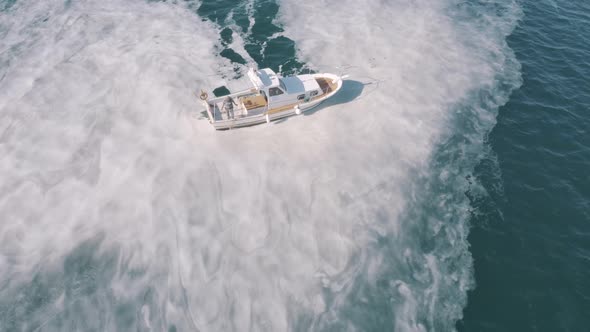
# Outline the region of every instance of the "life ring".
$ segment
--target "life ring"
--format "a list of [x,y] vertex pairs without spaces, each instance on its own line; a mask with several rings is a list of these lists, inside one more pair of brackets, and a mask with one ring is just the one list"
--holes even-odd
[[206,100],[208,99],[208,95],[205,91],[201,91],[201,93],[199,97],[202,100]]

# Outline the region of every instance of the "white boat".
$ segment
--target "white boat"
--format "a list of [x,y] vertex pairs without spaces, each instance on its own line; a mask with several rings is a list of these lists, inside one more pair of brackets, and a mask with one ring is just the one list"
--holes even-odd
[[260,70],[249,69],[248,76],[254,87],[249,89],[210,99],[207,93],[202,91],[200,97],[207,111],[210,123],[218,130],[249,126],[268,122],[293,115],[298,115],[311,109],[327,99],[335,95],[342,87],[342,80],[347,76],[342,76],[326,73],[298,75],[282,77],[267,67]]

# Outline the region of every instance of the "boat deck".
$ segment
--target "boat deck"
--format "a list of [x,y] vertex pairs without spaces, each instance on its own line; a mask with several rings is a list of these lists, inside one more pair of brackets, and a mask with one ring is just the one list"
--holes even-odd
[[333,81],[327,78],[321,77],[320,78],[316,78],[316,80],[324,94],[327,94],[337,89],[338,85],[336,82],[331,82]]
[[234,99],[238,105],[233,107],[233,112],[223,109],[223,98],[211,103],[213,105],[212,112],[216,121],[221,120],[225,120],[237,118],[242,118],[250,116],[263,114],[266,110],[267,103],[262,95],[246,95]]
[[244,106],[248,111],[262,107],[265,107],[267,104],[266,99],[261,95],[255,95],[253,96],[248,96],[240,98],[240,99]]

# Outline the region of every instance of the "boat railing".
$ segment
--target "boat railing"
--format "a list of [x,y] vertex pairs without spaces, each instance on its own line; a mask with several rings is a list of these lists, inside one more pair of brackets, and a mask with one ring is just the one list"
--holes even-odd
[[[243,97],[255,94],[259,91],[253,88],[244,90],[233,93],[226,95],[209,99],[205,101],[208,104],[208,108],[211,108],[212,122],[218,121],[218,115],[219,119],[223,120],[223,116],[220,108],[217,104],[222,101],[229,96],[233,98],[234,100],[240,98],[238,97]],[[236,114],[238,114],[243,117],[243,116],[247,116],[247,112],[241,103],[237,102],[237,106],[233,113],[234,113],[234,119],[236,118]]]
[[210,104],[209,108],[212,109],[212,116],[213,122],[217,121],[221,121],[234,120],[244,118],[250,116],[251,114],[243,103],[244,102],[237,101],[237,106],[234,106],[230,114],[227,109],[223,109],[223,106],[219,105],[223,101],[218,100],[215,102],[210,101],[209,104]]

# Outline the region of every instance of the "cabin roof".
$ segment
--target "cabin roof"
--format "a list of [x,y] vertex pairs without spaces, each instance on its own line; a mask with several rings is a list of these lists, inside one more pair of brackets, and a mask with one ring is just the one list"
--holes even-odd
[[298,77],[294,77],[293,76],[289,77],[284,77],[279,80],[283,83],[282,85],[286,88],[286,92],[290,94],[302,93],[305,92],[305,88],[303,83]]
[[248,73],[248,75],[253,84],[259,89],[279,86],[279,80],[276,74],[273,70],[269,68],[258,70],[251,69]]
[[293,76],[285,77],[280,79],[289,94],[303,93],[307,91],[315,90],[320,88],[318,83],[312,75],[299,75],[297,76]]

